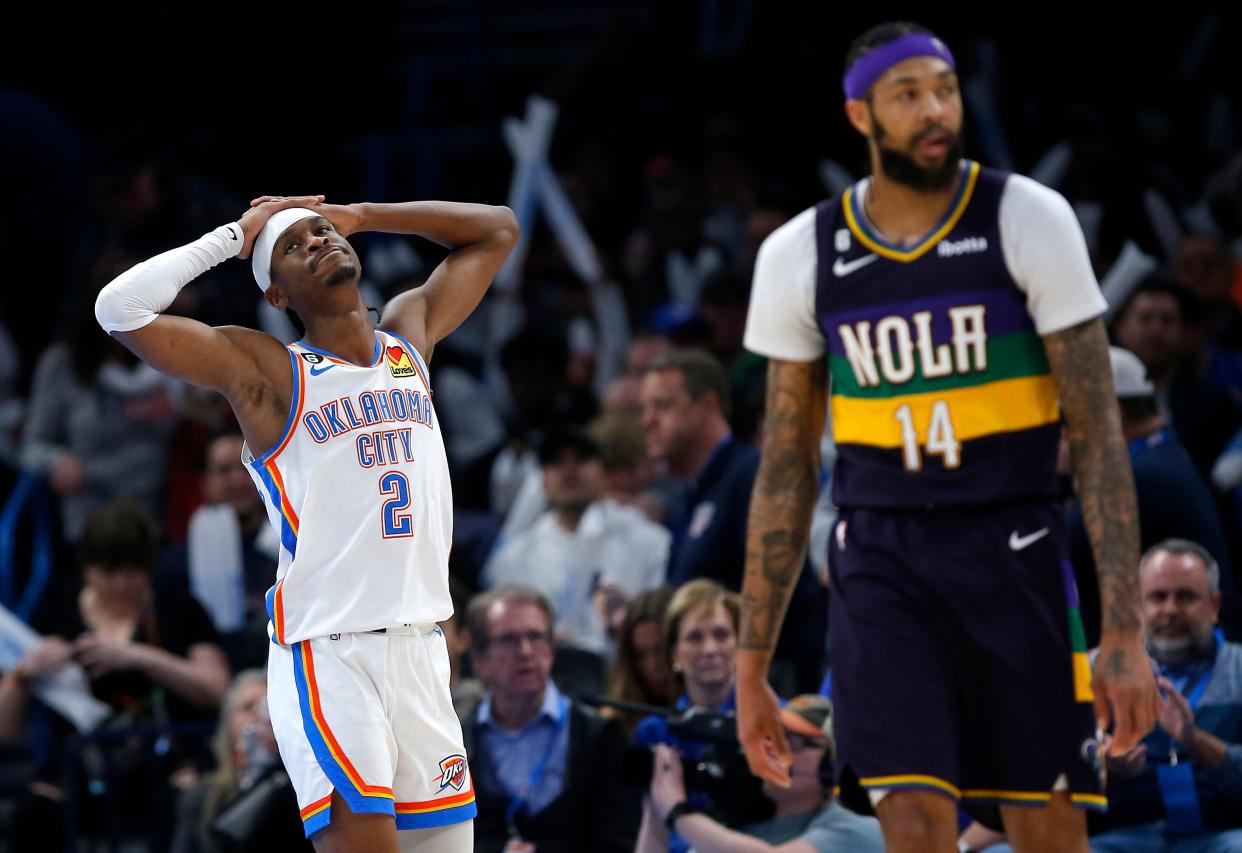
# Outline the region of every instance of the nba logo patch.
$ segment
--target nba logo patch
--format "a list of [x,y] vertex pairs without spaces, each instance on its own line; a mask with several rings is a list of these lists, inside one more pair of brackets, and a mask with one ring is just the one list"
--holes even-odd
[[839,229],[834,236],[834,248],[839,253],[844,253],[848,251],[851,244],[849,229]]
[[459,754],[449,756],[439,762],[441,774],[437,781],[439,782],[439,791],[443,791],[450,787],[457,791],[462,790],[465,782],[465,776],[467,765],[465,757]]
[[385,354],[391,375],[396,378],[412,377],[417,374],[410,355],[402,346],[395,345],[387,348]]

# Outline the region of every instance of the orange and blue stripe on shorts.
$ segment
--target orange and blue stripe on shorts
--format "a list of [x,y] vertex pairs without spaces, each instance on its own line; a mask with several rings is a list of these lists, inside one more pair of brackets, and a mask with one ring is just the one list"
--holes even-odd
[[475,818],[477,811],[472,779],[468,788],[462,793],[420,802],[399,802],[395,803],[396,817],[396,826],[398,830],[431,828],[451,825]]
[[[294,675],[304,730],[319,765],[333,786],[354,813],[373,813],[394,814],[394,797],[391,788],[367,784],[352,763],[333,733],[324,715],[315,673],[313,656],[309,640],[291,645],[294,663]],[[301,811],[307,836],[330,822],[330,798],[313,803]]]
[[[459,794],[414,802],[396,802],[391,788],[367,784],[350,760],[334,735],[324,716],[315,675],[314,660],[309,640],[293,644],[295,684],[297,688],[304,730],[319,765],[335,789],[354,813],[379,813],[395,815],[397,830],[429,828],[450,825],[474,818],[477,812],[472,780],[468,789]],[[301,812],[305,834],[309,836],[330,823],[331,795],[304,807]]]

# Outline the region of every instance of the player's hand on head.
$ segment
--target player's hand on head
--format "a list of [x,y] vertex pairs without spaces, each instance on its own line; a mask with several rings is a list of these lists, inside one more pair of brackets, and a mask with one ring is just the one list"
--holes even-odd
[[361,229],[362,219],[360,209],[357,205],[350,204],[344,205],[331,204],[322,201],[312,208],[329,220],[335,230],[343,237],[347,237]]
[[238,223],[242,227],[244,242],[239,257],[244,259],[250,256],[255,240],[269,218],[279,210],[298,207],[313,208],[323,200],[323,195],[310,195],[308,196],[262,196],[251,201],[251,207],[239,218]]
[[780,717],[779,703],[776,694],[765,679],[742,678],[740,673],[736,688],[738,736],[745,752],[749,769],[756,776],[786,789],[790,784],[789,770],[792,760],[792,755]]
[[1151,662],[1146,653],[1140,631],[1119,634],[1104,633],[1093,669],[1093,687],[1097,724],[1101,731],[1108,730],[1111,721],[1112,737],[1107,749],[1108,755],[1119,756],[1134,748],[1154,728],[1163,708]]

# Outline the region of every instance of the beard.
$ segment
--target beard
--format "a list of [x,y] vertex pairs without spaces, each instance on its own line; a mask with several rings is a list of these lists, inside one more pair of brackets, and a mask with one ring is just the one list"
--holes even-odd
[[1206,657],[1211,651],[1214,645],[1214,625],[1208,624],[1197,631],[1193,630],[1184,635],[1175,637],[1157,636],[1149,627],[1146,638],[1146,646],[1152,657],[1159,663],[1166,666],[1178,666],[1199,658]]
[[921,192],[932,192],[944,190],[951,186],[958,177],[963,145],[961,131],[952,134],[944,125],[933,125],[921,131],[911,139],[911,149],[930,133],[942,133],[948,136],[948,145],[944,162],[938,166],[922,167],[908,154],[889,147],[883,143],[890,136],[872,112],[874,130],[873,139],[879,152],[881,171],[893,181]]
[[338,266],[336,270],[326,279],[326,287],[332,287],[347,283],[355,279],[358,275],[358,266],[352,261],[347,261]]

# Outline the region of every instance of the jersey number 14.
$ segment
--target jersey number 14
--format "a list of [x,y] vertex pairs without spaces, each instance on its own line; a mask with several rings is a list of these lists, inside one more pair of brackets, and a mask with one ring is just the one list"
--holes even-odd
[[924,447],[927,454],[941,455],[945,469],[959,468],[961,446],[956,437],[947,402],[938,399],[932,404],[924,442],[920,442],[911,406],[903,403],[894,414],[901,427],[904,466],[907,471],[916,472],[922,470],[922,455],[920,444]]

